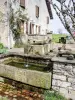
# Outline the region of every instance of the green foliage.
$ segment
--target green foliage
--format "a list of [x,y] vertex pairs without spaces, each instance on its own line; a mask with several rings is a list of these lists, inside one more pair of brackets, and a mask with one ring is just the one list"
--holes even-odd
[[5,53],[7,53],[7,50],[1,42],[0,44],[0,54]]
[[0,100],[10,100],[6,97],[4,97],[0,96]]
[[0,22],[3,22],[3,18],[4,14],[3,15],[2,11],[0,11]]
[[0,49],[3,49],[4,47],[2,43],[0,43]]
[[18,11],[15,12],[12,8],[12,4],[10,7],[10,11],[9,24],[11,30],[13,34],[13,38],[15,41],[16,42],[17,40],[17,44],[18,43],[22,42],[21,36],[22,37],[21,24],[22,21],[26,22],[28,20],[27,16],[28,15],[24,13],[25,11],[26,10],[22,11],[24,10],[20,8],[16,10]]
[[38,51],[34,53],[37,55],[41,55],[40,54]]
[[45,91],[44,95],[45,99],[43,100],[67,100],[67,99],[59,94],[60,93],[55,92]]
[[68,35],[64,34],[53,34],[52,37],[53,38],[52,41],[56,43],[59,43],[59,39],[62,37],[66,37]]
[[24,47],[24,45],[21,41],[21,43],[15,43],[14,48],[20,48]]

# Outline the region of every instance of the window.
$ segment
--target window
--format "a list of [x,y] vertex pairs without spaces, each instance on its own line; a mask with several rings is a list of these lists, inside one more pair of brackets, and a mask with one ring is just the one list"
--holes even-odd
[[34,34],[34,24],[32,24],[32,34]]
[[36,24],[36,35],[38,33],[37,28],[38,30],[38,26]]
[[21,24],[21,33],[24,33],[24,21],[22,19]]
[[28,22],[26,22],[26,32],[28,35]]
[[32,23],[30,23],[30,34],[32,34]]
[[39,35],[40,33],[41,27],[39,25],[38,29]]
[[47,24],[49,24],[49,17],[47,17]]
[[20,0],[20,6],[24,8],[25,8],[25,0]]
[[38,19],[39,15],[39,8],[40,7],[36,6],[36,16]]

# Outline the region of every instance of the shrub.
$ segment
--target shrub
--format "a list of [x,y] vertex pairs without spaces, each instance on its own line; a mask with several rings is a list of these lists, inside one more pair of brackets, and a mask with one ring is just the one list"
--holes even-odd
[[44,100],[67,100],[67,99],[58,93],[57,92],[45,91],[44,96]]
[[0,43],[0,49],[3,49],[4,47],[2,43]]

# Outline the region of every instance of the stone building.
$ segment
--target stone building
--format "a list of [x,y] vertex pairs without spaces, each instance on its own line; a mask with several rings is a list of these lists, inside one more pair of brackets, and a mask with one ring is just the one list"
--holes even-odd
[[8,20],[10,12],[9,2],[13,3],[12,4],[12,7],[15,12],[19,7],[23,9],[27,13],[27,17],[30,19],[26,22],[23,22],[22,20],[21,27],[22,28],[24,35],[23,33],[23,37],[22,35],[24,41],[27,41],[28,37],[31,39],[33,39],[33,35],[35,37],[36,34],[36,37],[39,36],[41,40],[41,37],[43,37],[43,39],[47,39],[46,35],[47,35],[48,32],[49,34],[51,29],[50,28],[51,24],[50,26],[50,19],[54,18],[52,16],[52,14],[49,0],[1,0],[0,3],[0,10],[4,15],[3,19],[6,20],[5,22],[0,24],[0,42],[2,42],[5,46],[11,48],[9,47],[13,47],[14,42],[12,34],[10,31],[9,26],[9,22]]

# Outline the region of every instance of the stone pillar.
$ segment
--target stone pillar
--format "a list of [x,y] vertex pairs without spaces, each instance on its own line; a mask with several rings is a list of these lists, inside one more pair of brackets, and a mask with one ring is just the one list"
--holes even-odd
[[64,96],[68,98],[73,98],[71,99],[75,100],[75,60],[71,61],[65,60],[67,59],[63,60],[63,58],[59,58],[59,60],[57,57],[55,61],[54,59],[53,69],[53,73],[52,84],[52,88],[57,91],[64,95]]

